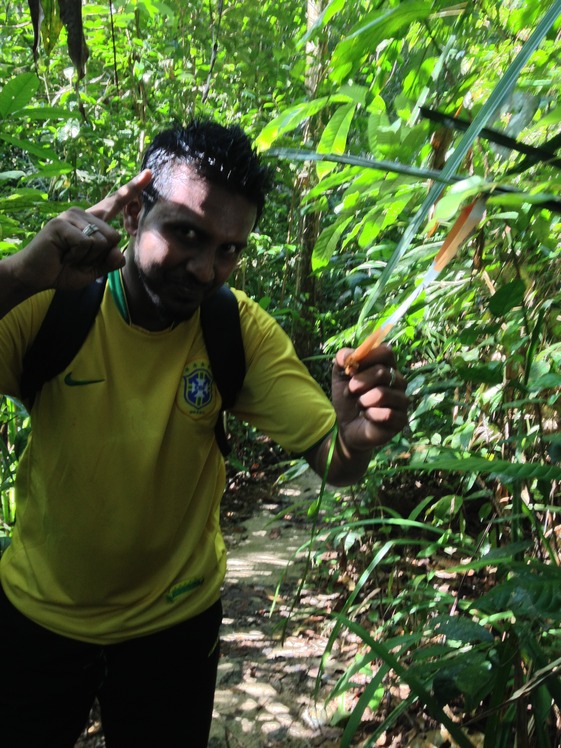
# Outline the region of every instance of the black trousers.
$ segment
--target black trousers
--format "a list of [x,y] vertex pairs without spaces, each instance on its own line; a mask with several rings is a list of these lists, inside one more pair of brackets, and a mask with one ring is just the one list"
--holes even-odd
[[6,598],[0,586],[0,741],[9,748],[72,748],[86,724],[93,701],[98,698],[107,748],[206,748],[210,729],[219,652],[218,636],[222,615],[221,602],[217,603],[200,616],[155,634],[112,645],[98,646],[59,636],[37,625],[18,612]]

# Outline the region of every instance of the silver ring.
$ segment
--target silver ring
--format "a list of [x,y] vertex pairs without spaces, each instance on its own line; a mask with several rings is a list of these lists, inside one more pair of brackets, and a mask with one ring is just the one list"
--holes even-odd
[[390,380],[388,385],[390,389],[391,388],[393,387],[396,381],[396,372],[394,368],[390,366],[389,370],[390,374]]
[[97,226],[91,223],[88,223],[81,232],[86,236],[90,236],[101,230],[97,227]]

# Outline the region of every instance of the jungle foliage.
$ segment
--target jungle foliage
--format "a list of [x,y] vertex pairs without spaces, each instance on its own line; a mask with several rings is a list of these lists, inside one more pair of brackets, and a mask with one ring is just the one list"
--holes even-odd
[[[319,378],[326,382],[327,360],[339,346],[356,343],[397,308],[423,276],[462,207],[478,196],[486,198],[486,217],[446,270],[419,297],[389,335],[407,377],[412,404],[410,428],[373,459],[367,480],[349,498],[327,489],[309,511],[315,524],[309,550],[321,579],[347,591],[326,652],[327,659],[337,636],[349,630],[363,642],[353,667],[346,670],[333,694],[346,725],[342,745],[350,745],[369,719],[371,745],[409,710],[422,708],[463,747],[483,735],[484,746],[558,746],[561,734],[559,532],[561,332],[559,160],[561,108],[558,104],[561,2],[414,0],[285,2],[115,0],[83,3],[83,44],[74,27],[72,65],[57,2],[46,2],[34,61],[34,29],[28,4],[8,1],[0,12],[4,32],[0,46],[0,255],[15,251],[69,202],[85,205],[97,200],[134,173],[146,140],[169,122],[207,114],[246,127],[276,171],[277,187],[234,281],[273,313],[294,336]],[[30,426],[20,405],[6,398],[0,412],[1,490],[4,536],[13,522],[12,477]],[[388,682],[405,685],[407,697],[388,706]],[[255,449],[254,435],[245,433],[244,450]],[[462,119],[466,125],[441,118],[443,114]]]

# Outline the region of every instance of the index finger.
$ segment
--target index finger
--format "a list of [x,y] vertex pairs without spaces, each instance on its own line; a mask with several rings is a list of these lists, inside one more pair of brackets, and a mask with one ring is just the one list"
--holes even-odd
[[145,169],[124,185],[115,192],[88,209],[86,212],[90,213],[106,222],[108,222],[120,213],[124,206],[140,195],[144,188],[149,184],[152,179],[152,174],[149,169]]
[[388,345],[383,343],[373,348],[356,363],[356,367],[354,366],[349,367],[349,361],[352,357],[353,353],[352,349],[342,349],[337,353],[336,358],[337,365],[341,368],[346,370],[346,373],[351,376],[355,374],[359,369],[362,370],[374,365],[379,364],[387,366],[395,366],[395,357],[392,348]]

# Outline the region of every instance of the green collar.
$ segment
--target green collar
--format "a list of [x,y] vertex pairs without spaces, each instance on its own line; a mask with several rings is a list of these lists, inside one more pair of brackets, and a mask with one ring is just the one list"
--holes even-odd
[[[122,269],[118,269],[108,274],[108,278],[107,282],[113,298],[118,309],[122,317],[128,325],[132,325],[122,274]],[[175,322],[170,325],[169,330],[173,330],[179,323]]]
[[121,270],[117,269],[108,274],[108,285],[120,314],[127,323],[131,324],[130,316],[126,298],[126,297]]

